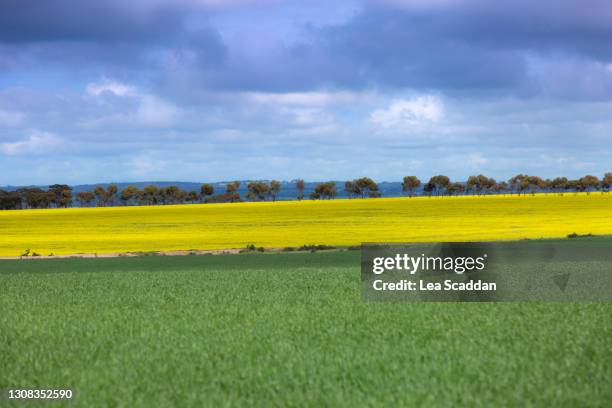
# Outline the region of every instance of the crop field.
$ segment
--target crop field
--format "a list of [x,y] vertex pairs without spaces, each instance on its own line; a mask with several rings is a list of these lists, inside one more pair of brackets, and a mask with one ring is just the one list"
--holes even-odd
[[172,257],[154,256],[130,258],[0,261],[0,387],[73,388],[75,406],[262,406],[357,406],[385,404],[403,406],[608,406],[612,398],[611,303],[365,303],[361,300],[358,250],[337,252],[256,254]]
[[494,240],[529,238],[563,237],[570,233],[587,234],[612,234],[612,194],[540,194],[533,196],[433,197],[312,201],[301,201],[137,207],[83,208],[36,210],[0,211],[0,256],[20,256],[27,248],[41,255],[55,254],[96,253],[100,254],[145,251],[243,248],[248,244],[270,248],[309,244],[354,245],[364,242],[416,242]]

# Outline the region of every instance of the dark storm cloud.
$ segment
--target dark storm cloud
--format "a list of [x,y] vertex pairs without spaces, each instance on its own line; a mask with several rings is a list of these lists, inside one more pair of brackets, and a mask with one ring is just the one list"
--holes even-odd
[[202,174],[213,179],[251,178],[346,178],[361,174],[383,179],[400,179],[403,174],[429,175],[444,171],[457,180],[479,171],[498,178],[533,171],[543,176],[597,174],[609,171],[612,97],[612,2],[600,0],[493,1],[489,0],[305,0],[0,0],[0,178],[12,183],[95,181],[104,173],[122,179],[198,179]]
[[[228,90],[300,91],[328,87],[355,89],[373,87],[485,91],[505,90],[525,95],[541,92],[540,78],[534,72],[532,57],[544,59],[565,57],[583,59],[592,75],[592,62],[607,64],[612,60],[612,6],[605,0],[577,1],[562,0],[495,2],[481,0],[385,1],[366,1],[360,12],[345,22],[322,26],[304,25],[302,38],[289,41],[279,38],[268,47],[260,47],[258,34],[248,35],[250,29],[265,30],[274,39],[273,17],[262,28],[253,20],[245,28],[246,36],[223,41],[218,28],[209,24],[210,6],[219,2],[171,1],[160,0],[127,2],[115,0],[100,2],[64,0],[47,1],[23,0],[5,0],[0,7],[0,42],[7,44],[45,44],[12,50],[19,55],[30,53],[45,61],[83,61],[101,65],[131,65],[132,69],[156,70],[159,89],[174,89],[177,81],[189,80],[206,88]],[[172,65],[164,67],[152,56],[172,57]],[[278,13],[276,20],[291,19],[295,16]],[[190,28],[188,22],[198,21],[199,29]],[[548,79],[557,75],[553,72],[545,74]],[[547,83],[564,87],[553,80]]]
[[[179,52],[188,46],[198,57],[204,67],[223,60],[227,51],[217,31],[206,23],[208,9],[204,7],[195,7],[193,2],[183,1],[99,1],[51,0],[47,1],[25,0],[6,0],[0,4],[0,44],[7,61],[16,60],[29,67],[44,64],[63,65],[67,71],[78,71],[86,67],[95,67],[109,75],[122,75],[126,71],[131,71],[136,77],[139,70],[144,73],[157,69],[160,53],[170,50]],[[186,21],[191,14],[201,18],[201,24],[196,28],[187,30]],[[15,68],[15,64],[4,63],[5,68]]]
[[[220,71],[186,63],[179,74],[204,87],[218,90],[297,91],[325,88],[361,89],[368,88],[405,88],[460,92],[464,94],[505,93],[524,97],[538,95],[605,99],[612,94],[609,65],[612,60],[612,4],[599,0],[583,2],[564,0],[497,2],[475,0],[459,1],[427,1],[367,2],[361,11],[345,22],[321,27],[304,27],[304,37],[289,44],[281,42],[258,53],[249,52],[249,48],[258,48],[258,36],[247,36],[226,44],[234,56]],[[162,88],[176,90],[172,75],[163,75]]]
[[28,43],[34,42],[75,41],[98,41],[103,42],[126,41],[141,41],[146,42],[163,41],[168,36],[172,36],[181,29],[183,9],[164,5],[153,7],[138,7],[136,1],[131,7],[129,3],[115,0],[105,1],[88,1],[54,0],[45,1],[29,0],[4,0],[0,6],[0,39],[4,42]]

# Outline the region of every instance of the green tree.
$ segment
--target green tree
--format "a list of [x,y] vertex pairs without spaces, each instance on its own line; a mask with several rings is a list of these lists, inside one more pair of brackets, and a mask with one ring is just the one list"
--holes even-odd
[[358,190],[353,181],[345,181],[344,188],[345,192],[346,192],[348,197],[351,198],[357,195],[357,192]]
[[456,182],[454,182],[449,185],[447,189],[449,195],[457,195],[461,194],[465,191],[465,187],[462,183]]
[[81,191],[83,192],[78,192],[76,195],[76,200],[80,203],[81,207],[83,207],[90,206],[93,201],[95,200],[95,196],[93,192],[89,191]]
[[598,190],[600,186],[600,182],[598,178],[595,176],[591,175],[587,175],[582,177],[579,179],[579,187],[580,191],[588,192],[587,193],[588,195],[591,191]]
[[555,192],[561,193],[566,190],[567,190],[568,186],[568,179],[565,177],[557,177],[552,180],[550,184],[550,188]]
[[297,180],[296,180],[295,184],[297,192],[297,198],[298,200],[302,200],[304,197],[304,195],[305,183],[303,179],[299,179]]
[[434,193],[438,195],[443,194],[446,192],[450,184],[450,180],[449,177],[442,175],[438,175],[430,178],[428,183],[430,188],[433,187],[430,193]]
[[472,176],[468,177],[466,184],[466,190],[467,190],[479,195],[487,192],[492,190],[497,182],[493,179],[481,174],[476,176]]
[[519,195],[528,189],[529,185],[529,181],[528,180],[529,176],[525,174],[519,174],[508,180],[512,192],[513,191],[515,192]]
[[269,194],[273,202],[277,200],[276,199],[280,191],[281,187],[281,182],[276,180],[272,180],[270,183],[269,192]]
[[332,181],[318,184],[315,188],[313,193],[310,196],[311,199],[325,198],[330,199],[334,198],[337,194],[336,187],[336,183]]
[[199,201],[200,197],[197,192],[198,191],[191,191],[187,192],[185,198],[187,202],[191,203],[195,203]]
[[260,181],[254,181],[248,183],[247,188],[248,190],[246,195],[247,199],[255,201],[261,201],[265,200],[269,192],[270,187],[267,183]]
[[49,186],[49,190],[47,190],[53,194],[53,203],[58,207],[66,208],[72,204],[72,189],[70,186],[63,184],[55,184]]
[[403,192],[408,193],[408,196],[411,197],[414,195],[414,191],[421,186],[421,181],[415,176],[407,176],[403,178],[402,189]]
[[154,185],[149,185],[144,187],[142,197],[142,202],[148,205],[152,205],[160,203],[161,197],[160,191],[158,187]]
[[367,177],[363,177],[354,180],[345,182],[345,190],[348,193],[349,197],[353,195],[363,198],[367,196],[374,197],[380,196],[377,183],[374,182],[371,178]]
[[601,181],[601,183],[602,191],[609,192],[610,190],[610,186],[612,186],[612,172],[609,172],[605,173]]
[[137,202],[142,193],[137,187],[133,186],[128,186],[122,190],[119,197],[121,201],[124,205],[128,205],[133,204]]
[[22,208],[22,201],[19,193],[12,191],[8,191],[0,190],[0,210],[14,210]]
[[212,196],[214,193],[214,187],[212,184],[208,184],[206,183],[201,185],[201,190],[200,188],[201,195],[204,200],[207,198],[205,197]]
[[109,205],[113,205],[118,193],[118,188],[116,184],[110,184],[107,188],[107,197],[108,203]]
[[93,193],[95,196],[97,201],[97,205],[100,206],[105,206],[107,201],[107,193],[103,186],[97,186],[96,188],[95,186]]
[[226,196],[226,200],[231,202],[240,201],[240,194],[238,190],[242,182],[238,181],[233,181],[235,182],[228,183],[226,187],[226,191],[225,196]]
[[165,204],[174,204],[183,202],[185,198],[185,192],[177,186],[171,185],[163,189],[162,196],[163,196],[163,200]]

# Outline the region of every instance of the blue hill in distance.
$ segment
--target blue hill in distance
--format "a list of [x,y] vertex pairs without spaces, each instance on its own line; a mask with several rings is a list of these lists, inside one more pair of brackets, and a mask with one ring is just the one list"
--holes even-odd
[[[173,181],[151,181],[147,182],[115,182],[72,185],[73,192],[90,191],[99,186],[106,187],[110,184],[116,184],[119,190],[121,190],[128,186],[134,186],[141,189],[149,185],[154,185],[158,187],[165,187],[173,185],[187,191],[193,190],[199,192],[202,183]],[[380,182],[378,185],[383,197],[398,197],[404,195],[402,191],[401,182]],[[296,199],[297,195],[297,191],[295,187],[295,181],[282,181],[280,192],[276,200],[289,200]],[[225,181],[221,182],[214,182],[208,183],[214,185],[215,194],[224,193],[227,184],[231,181]],[[48,185],[33,185],[29,186],[6,186],[0,187],[0,189],[7,191],[13,191],[20,188],[29,187],[37,187],[43,189],[48,188]],[[336,181],[338,195],[337,198],[347,198],[347,194],[344,190],[344,181]],[[305,182],[305,196],[307,197],[320,182]],[[243,180],[239,189],[241,195],[243,198],[247,191],[247,185],[251,180]],[[416,192],[418,195],[421,191],[420,187]]]

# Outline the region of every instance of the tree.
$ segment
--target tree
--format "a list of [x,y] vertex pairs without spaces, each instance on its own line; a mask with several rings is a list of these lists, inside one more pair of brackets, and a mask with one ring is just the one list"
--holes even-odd
[[195,203],[200,200],[198,199],[200,198],[197,192],[198,191],[191,191],[187,192],[185,198],[187,202],[191,203]]
[[348,197],[351,198],[355,195],[356,195],[357,188],[354,183],[353,181],[345,181],[344,188],[345,192],[346,192]]
[[160,195],[160,191],[158,187],[154,185],[149,185],[143,188],[142,200],[145,204],[149,205],[153,205],[159,203],[161,198]]
[[274,180],[273,179],[270,183],[269,191],[268,195],[269,194],[273,202],[276,201],[276,198],[279,193],[281,188],[281,184],[280,181]]
[[479,195],[487,192],[493,189],[496,183],[494,179],[481,174],[476,176],[472,176],[468,177],[466,184],[466,190],[471,191]]
[[586,193],[588,194],[594,190],[598,190],[600,186],[600,182],[598,178],[595,176],[591,175],[587,175],[582,177],[579,179],[579,187],[580,191],[588,192]]
[[450,185],[450,181],[449,177],[442,175],[438,175],[430,178],[428,183],[432,189],[430,193],[435,193],[438,195],[445,192]]
[[97,186],[96,188],[95,186],[93,193],[95,196],[97,200],[98,206],[102,206],[106,205],[106,200],[107,194],[105,189],[101,186]]
[[95,200],[95,196],[93,192],[89,191],[81,191],[83,192],[78,192],[76,195],[76,199],[80,204],[83,207],[88,206]]
[[530,177],[525,174],[519,174],[509,179],[508,183],[510,184],[511,191],[516,191],[519,196],[522,192],[526,191],[529,186],[528,177]]
[[601,183],[602,191],[609,192],[610,190],[610,186],[612,186],[612,172],[609,172],[605,173],[601,181]]
[[465,188],[463,184],[458,182],[454,182],[449,185],[447,189],[449,195],[458,194],[456,195],[462,194],[465,190]]
[[107,196],[108,202],[110,205],[114,205],[113,204],[118,192],[118,188],[116,184],[110,184],[107,189]]
[[142,190],[141,192],[137,187],[133,186],[128,186],[121,191],[120,195],[120,199],[124,205],[128,205],[137,201],[142,194]]
[[254,182],[249,182],[247,186],[247,190],[248,190],[246,195],[247,199],[255,201],[261,201],[265,200],[269,192],[270,187],[267,183],[259,181],[252,181]]
[[118,189],[116,184],[110,184],[106,190],[101,186],[97,186],[94,190],[94,194],[98,201],[98,206],[107,206],[112,204],[117,194]]
[[70,186],[63,184],[55,184],[49,186],[49,190],[47,190],[53,194],[53,202],[57,207],[61,207],[65,208],[71,205],[72,201],[72,189]]
[[432,194],[435,190],[435,184],[430,181],[428,181],[423,187],[423,193],[428,196],[431,196]]
[[545,188],[546,184],[544,180],[537,176],[528,176],[527,179],[527,186],[532,195],[538,190],[541,190]]
[[171,185],[162,190],[163,200],[165,204],[174,204],[182,202],[185,198],[185,193],[177,186]]
[[325,198],[329,199],[334,198],[337,194],[336,187],[336,183],[332,181],[318,184],[315,188],[313,193],[310,196],[311,199]]
[[211,184],[202,184],[200,189],[201,195],[204,200],[207,198],[205,197],[212,196],[214,193],[214,186]]
[[568,179],[565,177],[557,177],[552,180],[550,184],[550,188],[555,192],[561,193],[562,192],[568,189]]
[[297,198],[298,200],[302,200],[304,198],[304,194],[305,184],[304,180],[300,179],[297,179],[295,183],[296,188],[298,195],[297,193]]
[[491,190],[498,194],[504,193],[504,192],[508,191],[508,185],[505,181],[501,181],[503,182],[496,183],[495,182],[491,189]]
[[239,186],[240,188],[241,182],[239,181],[235,181],[227,184],[226,189],[226,193],[225,195],[227,199],[231,202],[240,201],[240,193],[238,192]]
[[376,197],[380,196],[377,184],[370,178],[366,177],[363,177],[355,180],[345,182],[345,190],[349,196],[359,196],[363,199],[365,196]]
[[26,188],[18,190],[19,195],[23,202],[25,202],[27,208],[40,209],[45,208],[49,208],[54,201],[55,197],[53,192],[41,190],[40,188]]
[[270,187],[267,183],[263,182],[250,182],[247,186],[248,191],[247,194],[247,198],[254,200],[262,200],[260,201],[266,200],[270,192]]
[[362,198],[367,194],[369,197],[375,196],[379,193],[378,186],[371,178],[363,177],[358,179],[354,180],[354,184],[356,185],[359,192]]
[[576,192],[581,191],[581,183],[579,179],[575,179],[573,180],[569,180],[567,184],[567,190]]
[[415,176],[407,176],[403,178],[402,189],[402,191],[408,193],[408,196],[411,197],[414,195],[414,191],[421,185],[421,181]]
[[14,210],[22,208],[22,200],[19,193],[13,191],[9,192],[2,190],[0,190],[0,210]]

